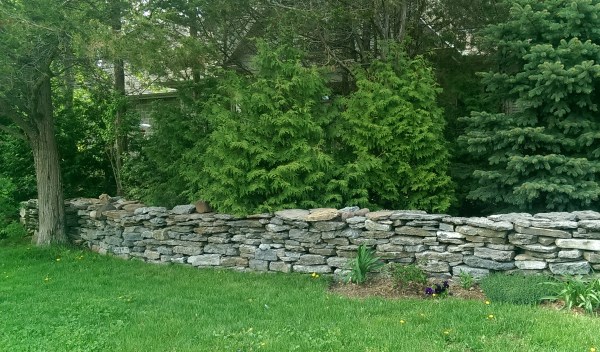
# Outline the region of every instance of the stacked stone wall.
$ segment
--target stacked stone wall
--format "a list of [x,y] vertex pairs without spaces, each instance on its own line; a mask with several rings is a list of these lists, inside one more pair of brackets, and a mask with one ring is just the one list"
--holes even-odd
[[[514,213],[475,218],[453,217],[442,214],[429,214],[419,211],[370,211],[354,207],[341,209],[285,210],[270,214],[259,214],[240,218],[225,214],[202,212],[209,209],[203,206],[181,205],[169,210],[163,207],[147,207],[132,201],[118,200],[111,202],[94,199],[74,199],[66,202],[68,232],[74,242],[103,254],[111,254],[125,259],[136,258],[153,263],[176,263],[202,267],[226,267],[240,270],[345,274],[349,260],[355,256],[359,245],[364,244],[375,248],[378,256],[388,262],[416,263],[432,277],[450,277],[466,272],[478,278],[496,271],[517,271],[535,273],[586,275],[600,268],[600,213],[592,211],[542,213],[538,214]],[[31,234],[37,229],[37,205],[35,201],[22,202],[21,218]]]

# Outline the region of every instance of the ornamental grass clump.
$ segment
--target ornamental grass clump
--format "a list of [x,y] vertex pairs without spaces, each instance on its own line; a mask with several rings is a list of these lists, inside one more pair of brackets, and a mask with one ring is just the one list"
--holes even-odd
[[381,268],[383,264],[380,260],[380,258],[375,256],[375,252],[373,249],[369,248],[364,245],[360,245],[357,251],[357,256],[352,262],[352,266],[348,281],[353,282],[359,284],[364,284],[367,279],[368,273],[376,271]]
[[488,276],[481,280],[480,285],[487,297],[492,301],[499,302],[516,304],[533,305],[539,304],[546,297],[551,296],[554,291],[547,283],[553,280],[550,276],[539,275],[507,274],[497,273]]

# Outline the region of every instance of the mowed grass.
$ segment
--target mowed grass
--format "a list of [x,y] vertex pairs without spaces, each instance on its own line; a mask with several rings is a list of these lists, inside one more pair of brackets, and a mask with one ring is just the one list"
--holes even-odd
[[349,299],[327,293],[327,279],[298,274],[261,274],[194,268],[176,265],[154,265],[101,256],[85,251],[70,249],[41,249],[25,245],[0,245],[0,351],[545,351],[590,351],[591,347],[600,348],[600,319],[533,307],[450,299],[438,300],[421,300]]

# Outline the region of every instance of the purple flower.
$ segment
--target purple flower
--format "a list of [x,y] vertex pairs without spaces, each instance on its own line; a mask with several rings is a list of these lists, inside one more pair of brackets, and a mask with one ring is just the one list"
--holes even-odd
[[425,290],[425,294],[430,295],[434,294],[434,290],[430,287],[427,287]]

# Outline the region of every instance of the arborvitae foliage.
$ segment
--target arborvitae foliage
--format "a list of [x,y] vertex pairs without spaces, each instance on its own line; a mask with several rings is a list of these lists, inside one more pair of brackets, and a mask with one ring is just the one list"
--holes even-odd
[[215,91],[215,82],[213,78],[207,77],[200,82],[180,87],[176,98],[159,101],[152,105],[150,127],[148,133],[133,138],[130,149],[136,152],[130,154],[126,160],[123,178],[128,196],[136,199],[140,199],[148,204],[171,206],[187,202],[190,194],[194,194],[198,189],[186,181],[185,174],[197,174],[202,171],[194,168],[186,158],[190,155],[203,155],[206,149],[206,142],[210,133],[207,119],[204,113],[204,106]]
[[321,75],[313,68],[307,68],[302,65],[298,53],[286,47],[274,49],[259,43],[259,52],[255,60],[256,71],[253,77],[245,78],[233,74],[223,81],[218,93],[206,107],[205,112],[212,129],[205,152],[195,151],[185,156],[191,167],[185,175],[187,179],[198,192],[193,196],[206,200],[219,211],[236,214],[244,214],[271,211],[283,208],[307,208],[331,205],[334,200],[339,200],[338,196],[327,191],[333,162],[331,156],[324,152],[324,128],[328,122],[327,105],[323,101],[329,92]]
[[453,198],[453,186],[448,173],[448,154],[443,135],[444,121],[442,111],[436,104],[436,97],[439,91],[430,68],[422,58],[410,59],[397,48],[390,52],[386,61],[376,61],[366,69],[356,69],[357,90],[344,100],[345,110],[342,115],[340,138],[344,147],[340,157],[345,163],[342,176],[350,193],[348,203],[392,209],[419,209],[437,212],[448,210]]
[[479,182],[478,187],[471,192],[470,197],[486,202],[499,210],[503,207],[527,211],[566,210],[591,208],[600,195],[599,173],[600,139],[600,114],[597,109],[600,98],[600,0],[518,0],[513,3],[508,22],[487,28],[484,33],[487,45],[482,49],[496,52],[498,60],[498,70],[484,74],[483,78],[490,94],[502,102],[496,112],[475,112],[467,119],[468,129],[462,140],[472,154],[481,158],[483,167],[475,171],[474,176]]

